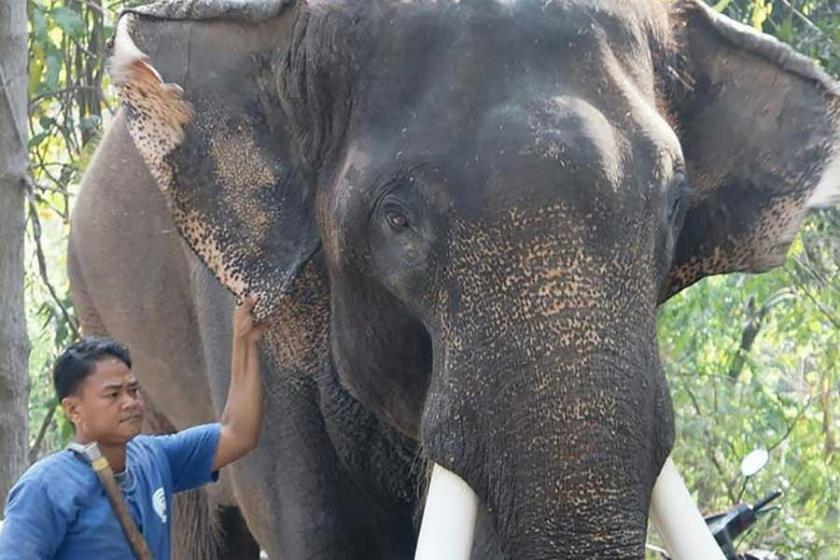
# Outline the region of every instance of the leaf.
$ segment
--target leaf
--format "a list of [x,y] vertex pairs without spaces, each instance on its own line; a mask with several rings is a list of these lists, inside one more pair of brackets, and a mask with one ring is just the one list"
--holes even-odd
[[85,171],[93,157],[98,146],[102,138],[103,134],[101,129],[98,129],[90,138],[81,151],[75,165],[77,176],[79,176]]
[[713,6],[713,9],[718,12],[722,12],[728,7],[732,0],[720,0],[718,3]]
[[93,129],[97,129],[101,124],[101,118],[96,115],[90,115],[92,116],[87,116],[81,119],[79,123],[79,126],[81,130],[85,131]]
[[762,31],[764,23],[769,17],[772,11],[773,6],[772,3],[761,0],[753,0],[751,22],[753,27],[758,31]]
[[51,13],[52,18],[62,31],[75,38],[80,37],[84,31],[84,25],[81,17],[79,13],[68,7],[63,6],[53,9]]
[[33,2],[34,3],[30,3],[30,23],[32,35],[36,42],[43,42],[46,40],[47,32],[47,21],[46,16],[43,10],[43,7]]
[[55,123],[55,119],[51,117],[44,115],[39,120],[39,124],[43,130],[47,130]]
[[45,61],[44,50],[40,44],[35,43],[30,48],[29,90],[30,96],[34,95],[41,83],[45,67]]
[[792,43],[795,38],[793,24],[793,18],[792,14],[788,14],[777,28],[775,35],[781,40],[787,43]]
[[43,93],[59,89],[59,83],[60,75],[63,64],[63,60],[59,51],[54,46],[50,45],[54,48],[48,49],[46,60],[46,72],[43,83],[45,90]]
[[29,138],[28,144],[28,148],[31,149],[35,148],[39,146],[43,140],[49,137],[49,132],[40,132]]

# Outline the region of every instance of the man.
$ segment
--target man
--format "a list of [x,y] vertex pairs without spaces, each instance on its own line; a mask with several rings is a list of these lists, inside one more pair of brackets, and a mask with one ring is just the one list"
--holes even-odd
[[[129,510],[156,560],[170,560],[171,495],[215,481],[219,469],[250,452],[257,444],[262,418],[262,390],[259,370],[257,343],[265,328],[256,324],[251,313],[256,301],[249,298],[234,311],[231,384],[221,423],[193,427],[171,436],[140,436],[144,408],[138,382],[132,373],[129,353],[121,344],[106,338],[86,338],[67,348],[57,360],[54,370],[54,384],[64,412],[75,428],[75,441],[83,445],[95,441],[115,472]],[[29,468],[11,490],[5,512],[5,523],[0,533],[0,560],[71,559],[133,559],[131,548],[92,468],[78,453],[65,449],[46,458]]]

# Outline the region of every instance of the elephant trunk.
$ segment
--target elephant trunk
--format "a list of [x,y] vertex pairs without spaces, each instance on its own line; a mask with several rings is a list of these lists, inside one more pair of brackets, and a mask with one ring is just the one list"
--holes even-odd
[[459,475],[473,488],[492,519],[504,553],[510,558],[640,558],[643,554],[651,489],[672,445],[672,410],[658,358],[652,324],[630,328],[591,330],[583,325],[607,324],[606,319],[564,314],[557,320],[525,323],[506,327],[500,337],[462,339],[436,353],[436,368],[423,421],[423,444],[435,462]]

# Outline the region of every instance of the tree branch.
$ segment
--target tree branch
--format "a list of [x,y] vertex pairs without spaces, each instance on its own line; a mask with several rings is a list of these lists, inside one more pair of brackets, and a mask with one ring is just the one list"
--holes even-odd
[[788,273],[797,286],[816,307],[821,313],[835,328],[840,329],[840,318],[834,315],[832,311],[819,301],[817,299],[808,289],[803,282],[802,282],[793,274]]
[[75,92],[79,90],[99,92],[99,88],[87,85],[75,85],[44,93],[35,97],[30,100],[30,108],[43,100],[65,94]]
[[818,26],[799,10],[788,1],[790,0],[778,0],[787,8],[807,27],[821,36],[831,47],[840,56],[840,49],[836,43]]
[[74,196],[74,193],[68,193],[66,189],[62,189],[54,187],[40,183],[35,183],[35,188],[39,191],[44,191],[51,192],[63,195],[67,195]]
[[787,0],[779,0],[782,4],[786,6],[794,15],[808,27],[813,30],[819,33],[824,35],[824,32],[806,16],[799,10],[795,7]]
[[[718,461],[713,443],[715,440],[708,425],[704,425],[702,430],[705,438],[708,457],[713,466],[722,480],[726,481],[728,478],[726,473],[719,461]],[[687,387],[684,388],[690,399],[693,407],[699,418],[703,418],[704,416],[698,400],[691,390]],[[726,488],[730,501],[735,502],[736,498],[730,486],[727,481]]]
[[768,447],[768,452],[772,451],[784,442],[788,438],[799,421],[811,405],[815,397],[812,394],[804,405],[790,424],[788,424],[785,432],[778,440]]
[[44,439],[48,429],[51,424],[55,414],[56,408],[56,404],[50,406],[42,422],[37,436],[32,446],[28,452],[28,456],[27,456],[29,465],[32,465],[37,459]]
[[26,182],[27,186],[26,191],[29,208],[29,214],[32,224],[33,239],[35,243],[36,255],[39,267],[39,273],[43,282],[47,288],[54,302],[60,309],[62,316],[73,333],[75,339],[80,338],[80,332],[78,326],[71,316],[61,300],[58,296],[56,291],[49,279],[46,261],[41,241],[41,225],[37,210],[33,189],[35,185],[31,178],[27,177]]
[[836,441],[834,435],[833,427],[834,423],[831,405],[832,385],[828,371],[823,371],[822,384],[822,394],[821,396],[823,412],[822,417],[822,426],[824,438],[824,455],[826,462],[830,464],[836,450]]
[[785,288],[774,294],[767,299],[760,309],[755,310],[755,299],[751,297],[748,301],[747,308],[747,320],[743,328],[740,345],[734,354],[728,374],[729,379],[737,381],[746,363],[746,359],[750,352],[763,324],[763,320],[772,308],[781,303],[794,297],[793,292],[789,289]]

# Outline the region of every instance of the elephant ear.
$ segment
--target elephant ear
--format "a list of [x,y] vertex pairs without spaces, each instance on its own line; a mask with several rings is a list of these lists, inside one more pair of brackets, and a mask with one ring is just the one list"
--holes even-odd
[[667,70],[674,78],[668,95],[676,118],[693,191],[676,246],[670,274],[661,291],[662,301],[703,277],[733,271],[760,272],[781,264],[808,209],[837,202],[840,197],[840,91],[835,83],[811,61],[771,37],[756,32],[717,13],[698,0],[684,0],[677,5],[678,63]]
[[271,67],[291,32],[294,9],[277,2],[255,14],[245,3],[217,2],[166,2],[120,16],[109,71],[123,103],[124,116],[133,141],[164,194],[177,227],[188,244],[226,287],[238,296],[254,294],[259,300],[255,313],[260,319],[270,314],[292,286],[292,281],[320,245],[314,218],[312,198],[277,98]]

